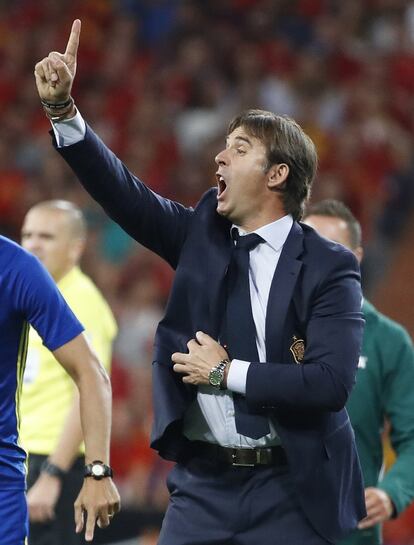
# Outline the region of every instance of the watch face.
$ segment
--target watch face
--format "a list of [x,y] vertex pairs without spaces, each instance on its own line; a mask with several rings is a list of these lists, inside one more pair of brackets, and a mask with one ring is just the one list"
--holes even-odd
[[92,475],[96,477],[99,477],[104,475],[104,471],[105,471],[103,466],[99,464],[94,464],[91,469]]
[[209,381],[212,386],[220,386],[223,376],[223,372],[217,369],[214,369],[210,371],[209,377]]

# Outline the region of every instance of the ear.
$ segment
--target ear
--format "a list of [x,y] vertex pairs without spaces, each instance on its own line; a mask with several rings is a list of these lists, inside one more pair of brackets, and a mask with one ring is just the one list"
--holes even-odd
[[289,167],[286,163],[276,164],[271,166],[267,174],[267,185],[270,190],[274,190],[278,191],[282,190],[289,174]]

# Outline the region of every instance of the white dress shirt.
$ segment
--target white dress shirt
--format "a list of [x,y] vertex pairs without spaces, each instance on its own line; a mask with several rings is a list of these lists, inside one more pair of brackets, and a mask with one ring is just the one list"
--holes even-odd
[[[271,432],[263,438],[254,439],[240,435],[236,430],[232,392],[245,394],[247,373],[250,363],[234,359],[231,364],[227,379],[227,390],[218,390],[210,386],[199,386],[196,398],[186,413],[184,421],[183,432],[188,439],[208,441],[228,447],[260,447],[281,444],[271,419],[269,423]],[[256,330],[256,342],[260,362],[266,362],[265,334],[266,314],[270,289],[274,273],[284,244],[293,224],[293,219],[289,214],[280,219],[253,231],[263,238],[265,241],[250,251],[249,277],[252,312]],[[59,147],[71,145],[84,139],[86,128],[82,115],[78,112],[72,119],[51,123]],[[240,236],[247,234],[239,229]]]
[[[183,430],[186,437],[192,440],[201,440],[217,443],[223,446],[249,448],[271,446],[280,444],[273,422],[269,419],[270,433],[262,438],[254,439],[239,434],[236,430],[232,392],[245,393],[246,389],[246,378],[250,362],[234,359],[231,363],[227,379],[227,390],[221,390],[208,386],[199,386],[196,399],[186,413]],[[256,343],[260,362],[266,362],[265,330],[267,306],[272,279],[284,244],[293,224],[292,216],[288,215],[254,231],[263,238],[265,242],[260,244],[249,252],[249,278],[252,312],[256,330]],[[239,229],[240,236],[247,234]]]

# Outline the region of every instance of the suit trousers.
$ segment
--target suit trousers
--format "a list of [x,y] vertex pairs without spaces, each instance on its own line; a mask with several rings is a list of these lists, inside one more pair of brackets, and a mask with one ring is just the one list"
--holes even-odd
[[167,484],[170,494],[170,502],[163,523],[158,545],[326,545],[330,543],[318,535],[306,518],[296,499],[290,472],[287,466],[233,467],[198,458],[193,458],[185,463],[180,463],[173,467],[167,479]]
[[[83,482],[84,459],[82,456],[76,459],[72,467],[67,473],[63,479],[61,493],[55,509],[56,518],[46,523],[29,523],[29,545],[80,545],[86,543],[83,537],[84,533],[80,534],[75,534],[74,509],[74,503],[78,495]],[[27,482],[28,490],[34,484],[40,473],[42,463],[48,457],[44,455],[29,454],[29,458]]]

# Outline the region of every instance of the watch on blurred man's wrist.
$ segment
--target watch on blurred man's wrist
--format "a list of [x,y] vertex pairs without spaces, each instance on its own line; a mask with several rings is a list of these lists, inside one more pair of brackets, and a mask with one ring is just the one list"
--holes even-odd
[[104,478],[111,477],[113,476],[113,472],[111,467],[105,464],[99,460],[95,460],[85,466],[84,471],[84,478],[91,477],[96,480],[100,480]]

